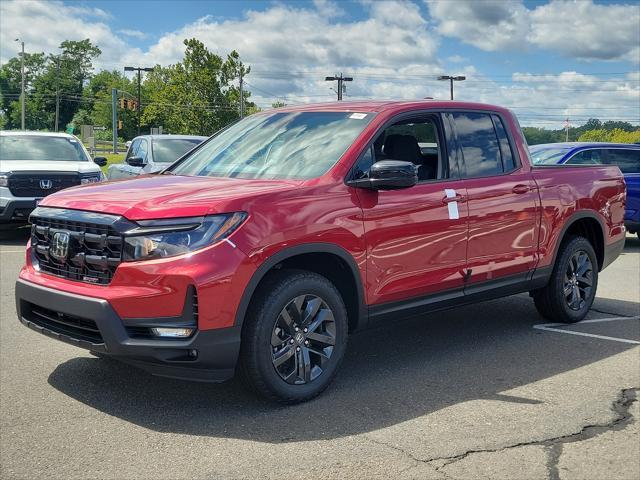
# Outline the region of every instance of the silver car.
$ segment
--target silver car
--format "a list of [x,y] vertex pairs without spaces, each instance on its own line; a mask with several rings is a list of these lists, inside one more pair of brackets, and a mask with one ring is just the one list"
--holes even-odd
[[109,180],[127,178],[143,174],[155,173],[167,167],[176,160],[208,138],[204,136],[170,135],[144,135],[133,139],[127,151],[124,163],[110,165],[107,174]]

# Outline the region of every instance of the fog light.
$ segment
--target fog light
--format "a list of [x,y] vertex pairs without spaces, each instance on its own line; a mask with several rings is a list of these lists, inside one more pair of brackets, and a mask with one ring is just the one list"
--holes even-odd
[[159,337],[163,337],[182,338],[189,337],[193,333],[194,329],[190,328],[166,328],[151,328],[152,334]]

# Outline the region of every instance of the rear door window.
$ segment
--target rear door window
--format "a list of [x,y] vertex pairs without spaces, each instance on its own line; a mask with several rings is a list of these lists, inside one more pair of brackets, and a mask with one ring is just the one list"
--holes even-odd
[[500,145],[490,114],[472,112],[452,112],[459,145],[462,152],[462,173],[464,178],[484,177],[488,176],[499,175],[503,173],[502,159]]
[[503,166],[503,171],[508,172],[514,170],[516,167],[514,156],[505,127],[501,119],[498,115],[493,114],[492,118],[499,143]]
[[621,172],[627,174],[636,173],[640,173],[640,149],[627,149],[622,148],[618,149],[607,149],[607,163],[616,165],[620,168]]
[[580,165],[598,165],[603,163],[603,154],[602,150],[598,149],[590,149],[581,151],[572,156],[565,164]]

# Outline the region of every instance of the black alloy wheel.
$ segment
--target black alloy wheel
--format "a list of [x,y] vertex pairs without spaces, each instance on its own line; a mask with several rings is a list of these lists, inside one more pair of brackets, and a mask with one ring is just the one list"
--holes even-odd
[[255,391],[267,398],[280,403],[291,404],[309,400],[325,390],[336,374],[346,350],[349,326],[348,315],[341,293],[329,279],[314,272],[295,269],[281,269],[268,274],[254,295],[243,326],[239,363],[239,369],[249,386]]
[[593,265],[588,255],[585,251],[579,250],[574,253],[567,264],[563,293],[570,309],[576,311],[583,309],[587,301],[591,295],[593,283]]
[[286,383],[298,385],[313,382],[322,374],[333,353],[335,342],[336,329],[334,317],[332,310],[322,298],[312,294],[298,295],[284,307],[276,320],[271,336],[272,356],[272,363],[278,374]]

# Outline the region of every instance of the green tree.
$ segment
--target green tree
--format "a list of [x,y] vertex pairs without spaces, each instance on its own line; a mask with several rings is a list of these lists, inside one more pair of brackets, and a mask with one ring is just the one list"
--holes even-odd
[[[210,135],[239,118],[239,100],[240,94],[237,82],[241,73],[246,76],[251,70],[240,61],[239,53],[232,51],[225,59],[208,50],[198,39],[189,39],[184,41],[186,48],[184,57],[181,62],[165,67],[158,66],[144,78],[143,101],[144,110],[141,121],[145,128],[163,126],[164,130],[171,133]],[[257,107],[249,100],[250,92],[244,91],[246,112],[251,112]]]
[[[20,103],[21,81],[21,59],[19,56],[9,59],[0,69],[0,105],[5,123],[3,128],[10,129],[18,129],[21,125],[21,108]],[[29,102],[29,96],[34,90],[34,85],[36,81],[42,74],[46,67],[47,58],[44,53],[25,53],[25,91],[27,95],[27,101],[25,102],[26,118],[26,127],[31,129],[29,120],[33,113],[32,106],[33,102]]]
[[599,142],[628,143],[635,143],[640,142],[640,129],[629,131],[619,128],[609,130],[603,128],[586,131],[579,137],[578,141]]
[[[37,130],[54,128],[55,119],[56,91],[60,97],[60,127],[64,128],[78,110],[84,101],[82,96],[84,85],[93,73],[92,61],[102,52],[88,39],[80,41],[65,41],[60,44],[61,55],[47,55],[43,53],[25,54],[25,88],[27,96],[25,104],[26,116],[25,120],[26,128]],[[2,110],[5,116],[6,128],[19,128],[21,115],[19,98],[21,75],[21,59],[15,56],[2,66],[0,77],[0,86],[2,90]]]

